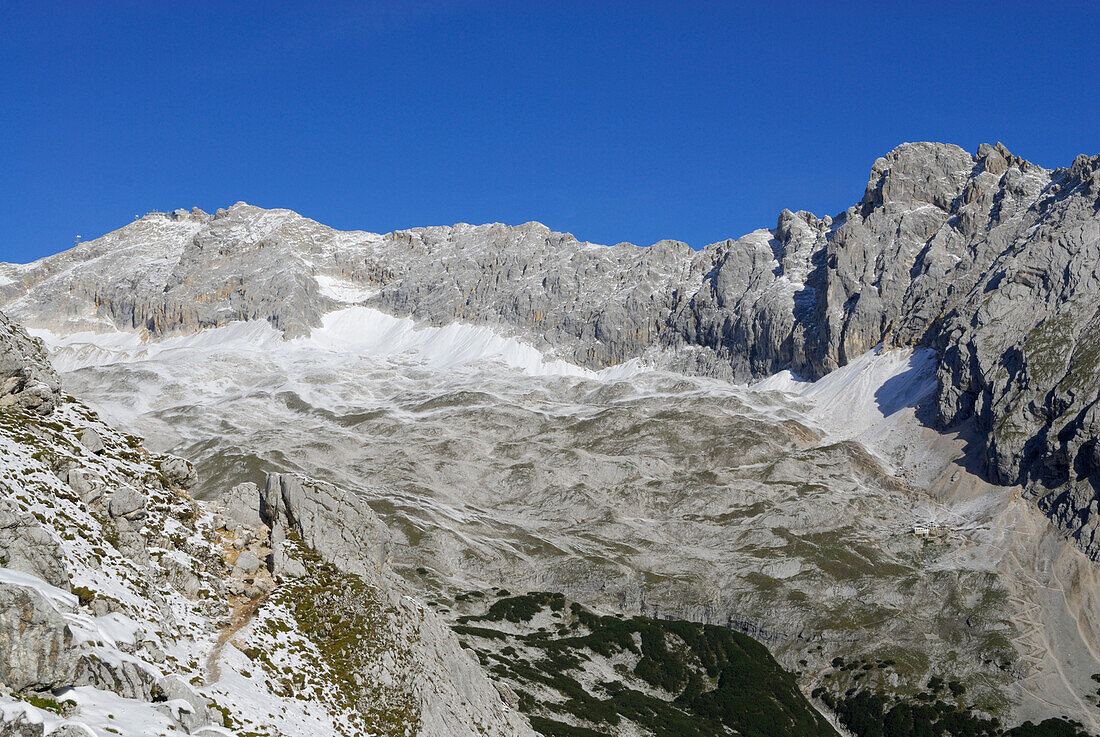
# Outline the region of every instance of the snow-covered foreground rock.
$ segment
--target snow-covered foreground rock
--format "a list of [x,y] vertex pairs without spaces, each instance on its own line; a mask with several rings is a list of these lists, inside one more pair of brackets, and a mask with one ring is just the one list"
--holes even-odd
[[384,527],[366,507],[355,512],[361,526],[373,522],[380,536],[372,550],[339,547],[330,538],[338,526],[331,515],[343,492],[327,486],[323,497],[309,481],[275,475],[264,490],[248,484],[226,496],[226,506],[196,502],[187,491],[197,480],[191,464],[178,458],[150,453],[138,437],[118,432],[72,396],[63,395],[40,347],[0,314],[3,392],[0,422],[0,735],[166,735],[170,733],[276,735],[531,735],[527,722],[510,708],[440,618],[418,603],[388,570]]

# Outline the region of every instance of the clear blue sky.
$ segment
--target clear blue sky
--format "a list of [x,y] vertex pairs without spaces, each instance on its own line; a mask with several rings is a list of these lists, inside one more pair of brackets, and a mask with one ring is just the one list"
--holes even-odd
[[594,242],[683,240],[696,247],[773,224],[781,207],[834,215],[860,198],[872,161],[904,140],[943,140],[974,150],[983,141],[1002,140],[1011,150],[1046,167],[1068,165],[1077,153],[1100,154],[1100,13],[1095,2],[762,3],[755,7],[733,3],[559,2],[389,2],[93,3],[5,2],[0,42],[0,260],[27,261],[123,226],[139,213],[197,205],[209,211],[241,200],[267,207],[288,207],[334,227],[384,231],[418,225],[536,220]]

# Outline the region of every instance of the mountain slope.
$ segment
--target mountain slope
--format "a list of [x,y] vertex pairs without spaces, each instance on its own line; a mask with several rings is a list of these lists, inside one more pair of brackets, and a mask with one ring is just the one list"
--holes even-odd
[[[3,358],[0,407],[0,735],[165,735],[169,733],[275,735],[530,735],[527,721],[509,709],[476,663],[464,653],[443,621],[413,599],[380,559],[362,554],[346,560],[335,555],[329,540],[298,534],[288,543],[281,516],[260,516],[271,508],[271,496],[243,486],[226,506],[195,502],[185,490],[197,481],[192,465],[178,458],[149,454],[138,437],[117,432],[72,396],[62,395],[42,347],[0,313],[0,354]],[[323,513],[315,493],[283,511],[297,520],[310,520]],[[364,509],[356,518],[386,534],[380,523]],[[276,488],[303,485],[275,475]]]
[[[409,589],[389,571],[392,534],[368,507],[338,487],[288,474],[268,473],[262,489],[247,482],[221,495],[221,503],[195,502],[185,490],[198,481],[193,466],[177,457],[150,455],[139,438],[117,432],[71,396],[63,395],[42,346],[0,313],[0,532],[0,734],[14,737],[197,734],[285,735],[522,736],[534,734],[506,686],[495,686],[440,617],[408,595]],[[696,684],[694,697],[726,703],[727,690],[752,690],[754,710],[782,720],[770,734],[835,734],[759,642],[737,635],[737,671],[723,665],[723,687]],[[589,636],[602,638],[614,619],[587,615]],[[689,711],[678,722],[688,729],[706,729],[709,717]],[[673,687],[646,708],[672,710],[680,688]]]
[[953,145],[906,143],[875,162],[862,201],[834,219],[783,211],[775,227],[693,252],[681,243],[599,248],[532,223],[513,228],[501,225],[422,228],[388,234],[340,233],[284,210],[267,211],[241,204],[209,216],[198,211],[148,216],[116,232],[28,266],[0,266],[0,306],[29,326],[68,334],[81,329],[142,331],[158,336],[247,320],[265,320],[292,338],[320,327],[323,314],[343,303],[360,303],[435,326],[455,321],[491,325],[580,365],[598,368],[642,356],[652,365],[746,381],[786,369],[816,379],[880,343],[932,346],[940,356],[938,406],[925,420],[941,428],[970,423],[978,429],[976,457],[996,483],[1027,483],[1043,506],[1092,555],[1100,554],[1090,505],[1097,489],[1095,338],[1091,331],[1100,284],[1093,265],[1100,256],[1100,157],[1079,157],[1069,169],[1044,170],[996,146],[982,145],[974,156]]
[[[1070,716],[1092,723],[1100,616],[1100,570],[1062,539],[1034,505],[1020,499],[1017,488],[986,485],[967,470],[966,440],[922,428],[916,416],[935,404],[935,355],[931,351],[875,350],[812,384],[782,374],[751,388],[628,365],[592,372],[538,358],[536,350],[468,324],[416,328],[367,307],[330,312],[311,336],[284,341],[268,324],[236,324],[187,336],[142,342],[131,335],[71,335],[52,344],[67,385],[120,424],[148,436],[151,445],[192,459],[201,477],[195,493],[215,498],[273,468],[314,476],[353,493],[394,531],[387,550],[397,572],[444,617],[451,617],[461,592],[498,586],[514,591],[559,591],[597,611],[693,620],[730,627],[762,640],[808,691],[818,687],[836,657],[894,661],[891,671],[873,674],[875,686],[910,695],[933,675],[963,683],[971,700],[1005,720]],[[333,530],[362,528],[348,513],[332,523]]]

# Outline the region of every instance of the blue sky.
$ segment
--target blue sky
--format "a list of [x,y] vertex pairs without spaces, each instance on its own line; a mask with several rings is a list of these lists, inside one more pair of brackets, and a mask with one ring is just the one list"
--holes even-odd
[[942,140],[974,150],[980,142],[1001,140],[1014,152],[1047,167],[1068,165],[1077,153],[1100,154],[1100,14],[1095,3],[810,3],[388,2],[373,3],[31,3],[3,3],[5,21],[0,31],[0,260],[28,261],[120,227],[144,212],[196,205],[210,211],[240,200],[267,207],[287,207],[337,228],[383,231],[420,225],[538,220],[593,242],[683,240],[696,247],[773,224],[782,207],[835,215],[860,198],[872,161],[904,140]]

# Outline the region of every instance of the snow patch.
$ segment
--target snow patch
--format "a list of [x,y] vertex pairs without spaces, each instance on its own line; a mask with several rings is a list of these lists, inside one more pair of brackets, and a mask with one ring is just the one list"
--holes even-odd
[[315,275],[315,279],[318,285],[318,289],[321,294],[342,303],[354,304],[364,302],[379,293],[379,289],[366,287],[356,282],[346,279],[324,275]]
[[486,361],[502,363],[530,375],[551,375],[593,377],[596,372],[559,360],[548,360],[538,349],[512,338],[502,337],[488,327],[454,323],[441,327],[418,327],[410,318],[396,318],[371,308],[353,307],[327,314],[323,319],[323,324],[309,339],[298,339],[317,347],[340,352],[350,352],[375,358],[402,356],[416,356],[423,363],[434,368],[448,368]]
[[858,439],[905,409],[914,409],[936,390],[936,355],[933,350],[885,349],[879,346],[816,381],[806,381],[789,371],[782,371],[752,385],[754,391],[778,391],[801,399],[807,415],[833,439]]
[[783,370],[751,385],[752,389],[759,391],[776,391],[794,394],[799,394],[813,383],[803,379],[789,370]]
[[32,589],[51,602],[58,611],[62,611],[76,607],[78,603],[77,597],[59,588],[52,586],[41,579],[26,573],[6,568],[0,568],[0,583],[19,586]]
[[812,404],[811,416],[835,437],[858,438],[903,410],[916,407],[936,390],[936,353],[930,349],[911,351],[907,349],[886,350],[876,347],[845,366],[835,370],[818,381],[803,386],[798,393]]
[[935,432],[923,426],[916,416],[917,408],[933,397],[937,387],[936,372],[937,358],[934,350],[886,349],[880,345],[814,382],[803,381],[788,371],[781,372],[753,385],[751,390],[780,392],[791,399],[795,408],[829,441],[852,440],[859,442],[876,456],[888,472],[903,475],[929,465],[935,454],[927,449],[929,442],[922,434]]

